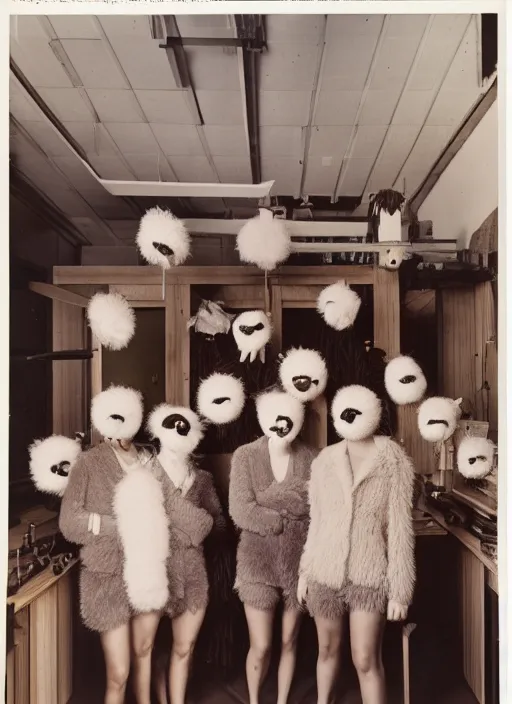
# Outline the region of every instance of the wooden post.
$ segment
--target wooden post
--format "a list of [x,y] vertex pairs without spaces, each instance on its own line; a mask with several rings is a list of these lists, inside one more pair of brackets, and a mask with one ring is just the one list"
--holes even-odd
[[272,344],[277,352],[281,351],[282,347],[283,332],[282,329],[282,287],[279,285],[273,285],[271,288],[271,320],[273,328]]
[[190,401],[189,381],[190,377],[190,341],[187,323],[190,317],[190,284],[168,284],[166,285],[165,314],[165,331],[166,349],[165,353],[166,385],[166,399],[167,403],[188,405]]
[[58,688],[57,617],[57,585],[53,585],[30,605],[30,702],[37,702],[37,704],[56,704]]

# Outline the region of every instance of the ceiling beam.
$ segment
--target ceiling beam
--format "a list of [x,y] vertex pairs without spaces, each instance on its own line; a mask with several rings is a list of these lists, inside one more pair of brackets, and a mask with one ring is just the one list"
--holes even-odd
[[416,214],[424,202],[442,174],[469,138],[494,103],[497,97],[497,77],[494,82],[486,93],[480,97],[477,103],[443,151],[422,183],[412,196],[409,202],[412,211]]

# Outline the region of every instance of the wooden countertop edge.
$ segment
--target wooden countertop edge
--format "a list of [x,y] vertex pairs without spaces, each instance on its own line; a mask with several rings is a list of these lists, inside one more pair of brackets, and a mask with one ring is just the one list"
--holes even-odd
[[18,592],[7,599],[7,605],[14,604],[15,614],[29,605],[55,584],[76,565],[79,560],[76,558],[71,560],[61,574],[54,576],[51,565],[46,568],[40,573],[20,588]]
[[422,508],[425,512],[429,513],[436,522],[447,531],[454,536],[481,561],[488,570],[497,576],[498,572],[497,565],[487,556],[483,553],[477,544],[479,540],[471,534],[465,529],[460,527],[447,524],[440,512],[428,505],[424,504]]

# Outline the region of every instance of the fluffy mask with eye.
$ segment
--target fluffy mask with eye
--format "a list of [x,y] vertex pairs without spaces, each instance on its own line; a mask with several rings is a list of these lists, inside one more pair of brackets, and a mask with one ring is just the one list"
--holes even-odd
[[270,439],[277,442],[290,443],[298,436],[302,427],[305,413],[303,404],[297,399],[285,392],[277,390],[272,390],[259,395],[256,400],[256,406],[258,421],[263,433]]
[[279,375],[281,383],[285,391],[302,402],[308,402],[313,400],[323,393],[326,387],[328,375],[325,362],[318,351],[310,349],[299,348],[289,350],[284,356],[279,369]]
[[203,436],[203,429],[200,417],[188,407],[174,406],[167,404],[161,404],[152,411],[148,419],[147,427],[151,437],[159,440],[162,449],[169,450],[181,456],[187,456],[193,453],[199,444]]
[[141,393],[133,389],[121,386],[112,386],[93,397],[91,407],[91,420],[94,427],[103,437],[111,440],[128,441],[132,440],[139,430],[143,419],[143,406]]
[[352,385],[340,388],[334,398],[331,411],[334,426],[337,433],[340,437],[351,441],[361,441],[374,435],[378,428],[381,419],[382,405],[380,400],[374,392],[366,387],[358,385]]

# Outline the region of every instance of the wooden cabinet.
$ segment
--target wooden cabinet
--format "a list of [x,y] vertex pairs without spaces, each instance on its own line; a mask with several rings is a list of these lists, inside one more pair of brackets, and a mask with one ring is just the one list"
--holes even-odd
[[73,564],[65,573],[57,577],[48,569],[29,582],[13,597],[7,600],[15,606],[15,620],[14,647],[7,657],[7,704],[68,704],[72,693],[72,682],[73,650],[72,646],[73,628],[72,606],[74,589],[73,584],[75,569]]

